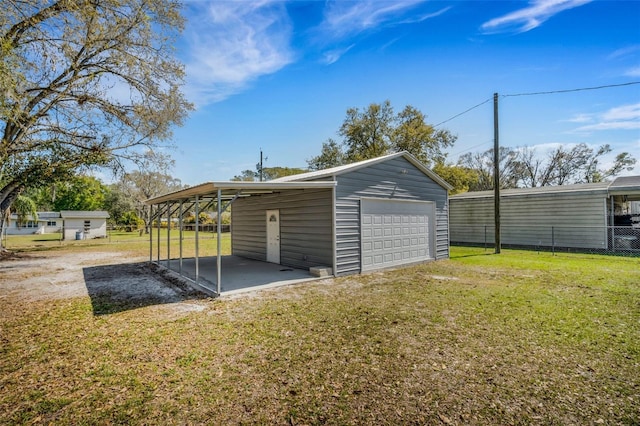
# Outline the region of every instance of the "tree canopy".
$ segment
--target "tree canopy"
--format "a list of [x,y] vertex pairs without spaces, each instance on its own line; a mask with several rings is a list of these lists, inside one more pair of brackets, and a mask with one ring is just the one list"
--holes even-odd
[[57,184],[55,189],[56,193],[53,202],[53,211],[72,210],[88,211],[97,210],[103,210],[105,207],[105,202],[108,196],[109,190],[102,182],[94,177],[88,176],[79,176],[69,181]]
[[594,150],[583,142],[572,147],[559,146],[547,154],[546,158],[537,156],[535,150],[526,148],[518,150],[517,168],[520,174],[520,182],[522,186],[530,187],[567,184],[572,183],[586,183],[601,182],[626,170],[631,171],[637,160],[627,152],[618,153],[608,168],[601,165],[603,157],[612,152],[612,148],[607,144],[601,146]]
[[146,200],[159,195],[179,190],[185,187],[180,180],[171,176],[169,172],[175,162],[168,155],[157,151],[146,151],[139,163],[139,169],[123,174],[113,189],[119,191],[123,197],[133,209],[137,216],[145,222],[145,226],[148,230],[149,207],[145,202]]
[[29,220],[38,221],[37,208],[36,203],[30,198],[23,195],[19,195],[16,199],[12,207],[13,211],[17,217],[17,222],[21,225],[25,223]]
[[[534,149],[500,147],[500,184],[502,188],[553,186],[571,184],[600,182],[617,175],[626,170],[631,171],[637,160],[630,154],[626,152],[618,153],[610,164],[603,166],[603,157],[613,151],[607,143],[595,149],[584,143],[580,143],[571,147],[561,145],[543,155],[539,155]],[[493,189],[493,148],[484,152],[466,153],[458,159],[458,166],[474,172],[478,180],[470,185],[469,190],[488,190]]]
[[446,154],[444,150],[454,144],[456,137],[446,130],[437,130],[431,125],[426,123],[426,116],[414,107],[408,105],[396,115],[391,104],[388,100],[380,104],[372,103],[366,109],[350,108],[346,111],[346,116],[338,132],[343,139],[341,145],[331,139],[324,143],[320,154],[307,160],[310,169],[317,170],[377,157],[395,152],[407,151],[428,166],[440,161],[444,161]]
[[4,212],[24,189],[70,177],[81,167],[113,165],[120,158],[136,159],[140,154],[139,146],[150,147],[170,138],[172,126],[181,125],[191,107],[180,91],[184,76],[182,65],[173,58],[173,42],[183,26],[179,2],[171,0],[63,0],[44,2],[36,0],[6,0],[0,11],[0,214]]
[[[307,171],[301,168],[279,167],[263,167],[263,180],[267,181],[282,177],[303,173]],[[257,164],[256,171],[246,169],[239,175],[234,176],[231,180],[234,181],[255,181],[259,180],[259,164]]]

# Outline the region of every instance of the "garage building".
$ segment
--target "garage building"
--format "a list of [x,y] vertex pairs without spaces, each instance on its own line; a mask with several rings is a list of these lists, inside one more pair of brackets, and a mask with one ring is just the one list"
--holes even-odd
[[[184,205],[216,204],[221,213],[231,204],[232,255],[302,269],[323,267],[333,275],[347,275],[438,259],[449,258],[448,204],[448,184],[409,153],[401,152],[348,165],[281,178],[266,182],[211,182],[148,200],[155,217],[165,217],[185,211]],[[218,255],[218,284],[216,292],[220,293],[221,269]]]

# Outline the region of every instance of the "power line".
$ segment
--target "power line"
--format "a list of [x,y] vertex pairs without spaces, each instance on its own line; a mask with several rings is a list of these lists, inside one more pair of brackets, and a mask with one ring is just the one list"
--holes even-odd
[[460,113],[453,116],[448,119],[441,122],[433,126],[433,127],[437,127],[454,119],[471,111],[474,109],[479,107],[487,103],[493,99],[489,98],[484,101]]
[[593,90],[597,90],[601,89],[633,85],[640,84],[640,81],[636,81],[634,82],[630,82],[618,84],[613,84],[600,86],[569,89],[551,91],[535,92],[524,93],[512,94],[500,95],[503,97],[512,97],[525,96],[542,95],[553,94],[573,92]]
[[[584,91],[604,89],[640,84],[640,81],[633,81],[635,82],[630,82],[618,84],[614,84],[598,86],[569,89],[549,91],[533,92],[501,95],[501,97],[515,97],[524,96],[543,95],[564,93]],[[494,98],[489,98],[484,101],[453,116],[433,126],[433,127],[437,127],[465,114],[491,101]]]
[[464,149],[461,151],[451,154],[450,155],[454,157],[469,152],[474,149],[479,147],[482,146],[486,145],[490,143],[493,143],[494,140],[492,139],[486,141],[472,146]]

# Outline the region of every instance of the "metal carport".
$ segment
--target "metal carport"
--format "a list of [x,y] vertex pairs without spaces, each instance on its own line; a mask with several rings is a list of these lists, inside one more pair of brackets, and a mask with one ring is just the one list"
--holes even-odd
[[334,181],[292,182],[235,182],[224,181],[220,182],[208,182],[182,190],[149,199],[145,202],[150,206],[149,219],[150,228],[155,220],[158,228],[157,236],[156,259],[154,263],[154,234],[150,231],[149,246],[149,261],[161,266],[160,237],[161,219],[167,218],[167,250],[166,257],[167,261],[171,260],[170,225],[172,217],[177,216],[179,233],[182,233],[183,217],[186,212],[195,209],[195,278],[193,279],[183,274],[182,268],[183,260],[182,235],[180,239],[178,273],[184,278],[202,289],[220,295],[222,286],[221,226],[217,226],[216,281],[216,289],[210,288],[200,282],[199,247],[199,213],[214,206],[217,212],[217,217],[220,218],[223,212],[237,200],[243,198],[296,190],[319,189],[331,190],[331,196],[333,200],[336,182]]

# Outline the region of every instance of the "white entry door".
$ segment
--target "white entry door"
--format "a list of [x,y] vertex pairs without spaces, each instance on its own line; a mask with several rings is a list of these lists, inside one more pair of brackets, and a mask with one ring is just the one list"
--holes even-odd
[[266,210],[266,227],[267,243],[266,258],[267,262],[279,264],[280,262],[280,231],[279,210]]

